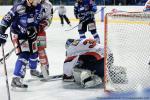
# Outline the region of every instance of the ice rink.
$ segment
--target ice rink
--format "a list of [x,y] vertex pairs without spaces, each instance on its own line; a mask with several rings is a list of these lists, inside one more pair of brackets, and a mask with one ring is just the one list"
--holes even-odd
[[[84,89],[77,85],[78,84],[71,83],[67,83],[60,80],[51,81],[47,82],[35,81],[28,82],[29,79],[34,79],[30,76],[29,72],[28,68],[27,71],[26,76],[24,82],[26,82],[29,86],[27,91],[26,92],[22,92],[12,91],[10,86],[11,100],[103,100],[101,97],[104,97],[108,95],[104,93],[103,87],[102,85],[96,88],[90,89]],[[46,30],[47,32],[47,48],[46,50],[47,52],[50,65],[50,75],[55,75],[64,73],[63,72],[63,64],[65,57],[65,43],[68,38],[79,38],[78,32],[76,28],[70,31],[65,31],[66,29],[70,29],[71,27],[66,24],[62,27],[58,18],[57,12],[56,14],[55,12],[53,21],[50,27]],[[0,64],[0,100],[7,100],[7,92],[5,79],[4,70],[3,64]],[[9,83],[9,87],[13,76],[13,71],[17,57],[14,52],[6,61],[6,65],[8,73]],[[104,23],[100,21],[100,13],[96,13],[96,21],[98,34],[100,35],[102,45],[104,42]],[[119,8],[120,10],[131,11],[138,10],[140,10],[144,7],[136,7],[138,6],[132,7],[124,7],[126,6],[121,7],[117,7],[113,6],[114,7],[107,6],[105,12],[108,12],[115,8]],[[73,10],[73,6],[69,7],[68,6],[68,10],[67,14],[68,16],[71,20],[72,27],[78,24],[78,21],[74,19]],[[113,94],[109,96],[119,97],[111,100],[116,100],[116,99],[123,100],[129,100],[133,98],[119,98],[121,95],[122,97],[127,96],[133,96],[133,95],[137,96],[140,94],[135,94],[133,91],[132,93],[118,94]],[[5,46],[5,53],[8,53],[13,47],[10,38],[8,38],[6,43]],[[4,6],[0,8],[0,18],[11,8],[10,7]],[[92,35],[90,35],[87,31],[86,36],[88,37],[92,37]],[[2,56],[2,52],[0,47],[0,59]],[[141,100],[150,100],[150,98],[145,98]],[[146,90],[147,94],[146,93],[146,97],[150,90]],[[103,99],[106,100],[110,100],[112,99],[110,98],[106,99]],[[9,28],[6,33],[10,34],[9,33]],[[38,66],[39,71],[40,70],[40,66]],[[100,9],[100,6],[97,8]]]
[[[60,80],[47,82],[43,82],[37,81],[27,82],[28,79],[31,79],[31,77],[29,73],[29,69],[27,69],[27,73],[24,81],[30,86],[26,92],[15,92],[10,90],[11,96],[11,100],[97,100],[97,96],[98,97],[101,95],[103,95],[103,91],[102,86],[97,88],[91,89],[83,89],[79,86],[73,83],[65,83]],[[79,38],[79,36],[76,28],[70,31],[66,32],[65,29],[67,29],[72,28],[66,24],[62,27],[58,18],[57,12],[54,16],[54,19],[50,27],[46,30],[47,32],[47,52],[50,65],[50,75],[55,75],[64,73],[63,72],[63,64],[65,57],[65,43],[68,38]],[[0,100],[7,100],[7,91],[5,82],[5,78],[3,64],[0,64],[0,91],[1,97],[0,95]],[[9,81],[9,85],[10,85],[13,75],[13,71],[17,57],[14,52],[6,61],[6,64],[8,73]],[[9,52],[13,47],[11,42],[9,37],[5,46],[5,53]],[[97,23],[98,33],[100,34],[101,38],[102,40],[103,38],[103,34],[101,29],[103,25],[100,23],[100,19],[96,19],[98,20]],[[78,24],[79,23],[75,20],[71,20],[72,27]],[[93,37],[88,33],[87,33],[87,37]],[[0,58],[2,57],[1,50],[0,52]],[[8,35],[9,33],[9,28],[7,31]],[[38,66],[38,69],[40,69],[40,66]]]

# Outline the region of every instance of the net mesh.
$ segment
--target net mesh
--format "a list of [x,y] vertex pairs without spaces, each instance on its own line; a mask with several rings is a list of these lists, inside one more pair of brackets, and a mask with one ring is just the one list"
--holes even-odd
[[133,13],[125,12],[123,13],[107,14],[106,20],[105,23],[105,48],[109,48],[110,52],[111,50],[111,55],[108,51],[108,49],[105,50],[105,54],[106,58],[105,63],[105,78],[106,84],[104,89],[109,90],[108,85],[107,87],[108,82],[115,90],[116,91],[125,91],[136,90],[140,88],[144,89],[145,88],[150,87],[150,63],[149,65],[150,59],[150,13],[138,12],[140,13],[132,12]]

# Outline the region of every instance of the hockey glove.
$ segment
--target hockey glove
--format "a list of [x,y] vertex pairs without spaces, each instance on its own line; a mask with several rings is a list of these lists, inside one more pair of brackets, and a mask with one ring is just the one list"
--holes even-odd
[[27,39],[30,40],[36,40],[37,36],[37,31],[36,27],[29,27],[27,30]]
[[0,47],[2,43],[3,45],[5,43],[8,36],[9,35],[5,34],[0,33]]
[[49,22],[49,21],[45,19],[46,20],[41,21],[40,25],[39,26],[39,32],[43,32],[46,28],[47,27],[48,27],[50,23]]

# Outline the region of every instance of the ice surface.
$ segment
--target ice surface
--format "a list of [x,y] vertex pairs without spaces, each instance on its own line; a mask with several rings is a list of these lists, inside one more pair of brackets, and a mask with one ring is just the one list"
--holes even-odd
[[[25,92],[18,92],[10,91],[11,95],[11,100],[97,100],[97,97],[100,97],[98,96],[103,95],[103,88],[101,87],[96,88],[92,89],[83,89],[79,86],[73,83],[65,83],[61,81],[63,80],[56,80],[58,81],[42,82],[38,81],[28,82],[27,83],[29,86],[28,90]],[[79,36],[76,27],[74,30],[66,32],[66,31],[63,30],[70,28],[66,23],[65,26],[62,27],[58,21],[53,21],[52,25],[47,30],[47,48],[46,50],[48,55],[50,66],[50,75],[62,74],[63,72],[63,64],[65,57],[65,43],[68,38],[79,38]],[[7,91],[5,83],[6,83],[5,80],[4,69],[2,64],[0,64],[0,100],[7,100]],[[10,85],[13,74],[14,66],[17,58],[14,52],[6,61],[6,64],[8,73],[9,81],[9,85]],[[11,42],[10,39],[10,37],[5,45],[5,53],[9,52],[13,47]],[[101,37],[101,41],[103,41],[103,35],[102,30],[103,28],[101,23],[99,22],[97,22],[98,33],[99,33]],[[27,73],[25,78],[25,82],[32,77],[30,75],[29,73],[29,69],[27,69]],[[72,26],[74,26],[78,24],[77,22],[72,22]],[[92,37],[91,35],[87,33],[87,37]],[[0,59],[2,56],[1,51],[0,52]],[[7,31],[8,35],[9,33],[9,28]],[[40,69],[39,66],[38,69]]]

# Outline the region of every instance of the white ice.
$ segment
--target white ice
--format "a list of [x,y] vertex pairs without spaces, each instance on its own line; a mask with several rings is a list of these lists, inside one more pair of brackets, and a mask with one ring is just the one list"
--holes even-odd
[[[104,95],[102,87],[98,88],[90,89],[83,89],[79,86],[73,83],[65,83],[61,80],[56,80],[58,81],[42,82],[38,81],[28,82],[27,83],[29,86],[27,91],[25,92],[15,92],[11,90],[11,86],[10,88],[11,100],[95,100],[99,99],[97,97]],[[63,30],[70,28],[66,23],[65,26],[62,27],[59,21],[60,20],[54,20],[50,27],[50,28],[47,29],[47,48],[46,50],[47,52],[50,65],[50,75],[55,75],[64,73],[63,72],[63,64],[65,57],[65,43],[68,38],[79,38],[79,36],[76,27],[74,30],[66,32],[66,31]],[[7,100],[7,92],[5,79],[4,70],[3,64],[0,64],[0,100]],[[6,65],[8,74],[9,87],[13,76],[13,74],[14,68],[17,57],[14,52],[6,61]],[[100,20],[98,20],[97,25],[98,33],[100,34],[102,43],[103,43],[103,32],[102,34],[103,26],[101,22],[100,24]],[[7,42],[5,45],[5,53],[9,52],[13,47],[11,41],[9,37],[7,40]],[[29,73],[29,69],[27,69],[27,73],[25,78],[25,82],[32,77],[30,75]],[[78,24],[77,22],[72,21],[72,26],[74,26]],[[2,56],[1,46],[0,48],[0,58],[2,57],[1,54]],[[86,33],[87,37],[93,37],[88,33]],[[9,33],[9,28],[7,31],[8,35]],[[38,68],[40,70],[39,65]]]

